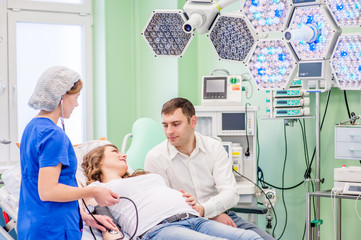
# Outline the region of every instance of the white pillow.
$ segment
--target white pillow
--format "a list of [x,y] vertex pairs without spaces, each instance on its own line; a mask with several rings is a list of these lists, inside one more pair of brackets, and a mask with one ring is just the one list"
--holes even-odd
[[21,176],[21,172],[20,163],[19,163],[14,166],[6,170],[1,176],[2,179],[7,190],[18,199],[19,198],[20,188]]
[[83,170],[81,166],[82,165],[84,156],[89,152],[94,149],[100,146],[107,145],[105,144],[110,144],[112,143],[107,140],[93,140],[84,143],[74,148],[75,153],[78,161],[78,165],[77,169],[76,176],[79,186],[86,186],[87,178],[84,174]]

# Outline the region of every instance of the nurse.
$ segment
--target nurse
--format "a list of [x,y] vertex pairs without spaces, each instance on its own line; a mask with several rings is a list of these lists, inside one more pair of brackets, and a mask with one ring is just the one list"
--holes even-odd
[[[106,229],[93,222],[88,214],[79,211],[78,199],[94,197],[100,205],[109,206],[117,204],[119,195],[103,187],[79,188],[75,177],[77,162],[73,147],[64,129],[64,124],[62,129],[56,125],[59,119],[69,118],[74,108],[78,106],[77,98],[83,85],[78,73],[66,67],[56,66],[48,69],[42,74],[28,103],[30,107],[40,111],[38,115],[29,122],[25,129],[21,140],[20,155],[21,172],[22,176],[20,194],[17,228],[18,232],[18,239],[70,239],[74,240],[81,239],[83,221],[89,225],[104,230]],[[102,216],[98,218],[102,224],[111,229],[118,230],[109,217]]]

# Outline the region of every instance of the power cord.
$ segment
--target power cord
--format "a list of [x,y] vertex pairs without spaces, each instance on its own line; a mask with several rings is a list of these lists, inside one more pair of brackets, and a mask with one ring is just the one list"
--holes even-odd
[[[248,178],[242,174],[241,174],[233,169],[233,172],[242,177],[257,187],[264,195],[268,201],[270,206],[271,206],[273,212],[275,217],[275,224],[274,229],[276,228],[278,220],[277,219],[277,215],[272,203],[271,202],[269,198],[267,196],[263,189],[258,186],[258,185]],[[273,230],[272,236],[275,237],[274,235],[274,231]]]
[[245,106],[245,129],[247,144],[247,148],[245,152],[245,156],[248,156],[246,157],[250,156],[249,147],[249,141],[247,127],[248,119],[247,114],[248,116],[247,106],[251,104],[250,103],[246,103]]
[[359,194],[355,201],[355,211],[359,219],[361,220],[360,214],[359,213],[357,209],[357,204],[359,197],[360,199],[361,194]]
[[[284,161],[282,175],[282,188],[284,188],[285,179],[285,173],[287,158],[288,149],[287,142],[286,125],[284,125],[284,132],[285,150]],[[285,201],[284,191],[286,190],[282,189],[281,192],[282,200],[285,211],[285,222],[283,230],[279,238],[277,239],[281,239],[285,232],[285,230],[287,226],[288,213]],[[275,231],[275,228],[274,229]]]

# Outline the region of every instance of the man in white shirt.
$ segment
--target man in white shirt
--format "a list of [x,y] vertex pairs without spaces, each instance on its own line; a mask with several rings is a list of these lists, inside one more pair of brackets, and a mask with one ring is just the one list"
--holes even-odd
[[236,189],[236,182],[232,170],[232,163],[228,160],[226,151],[218,140],[205,136],[200,135],[194,131],[197,121],[193,104],[185,98],[174,98],[164,104],[161,112],[163,128],[167,139],[163,142],[155,147],[147,154],[145,162],[145,170],[154,173],[160,174],[171,188],[184,191],[192,194],[197,200],[196,210],[203,216],[208,218],[231,226],[254,231],[267,240],[275,239],[255,225],[244,220],[231,211],[226,211],[237,204],[239,200],[239,196]]

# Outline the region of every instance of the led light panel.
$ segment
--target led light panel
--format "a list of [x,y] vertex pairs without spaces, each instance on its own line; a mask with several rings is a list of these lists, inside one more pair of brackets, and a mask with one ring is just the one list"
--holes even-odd
[[270,32],[283,31],[285,28],[289,18],[291,11],[291,3],[287,0],[245,0],[243,9],[242,10],[253,26],[258,33],[265,32]]
[[340,27],[359,26],[360,26],[361,22],[361,1],[359,0],[325,0],[325,1],[331,12],[335,20]]
[[329,58],[335,44],[338,33],[338,29],[336,25],[333,21],[328,12],[324,6],[315,5],[317,6],[300,7],[296,7],[290,22],[289,29],[291,31],[304,31],[305,28],[312,29],[312,30],[316,36],[314,41],[309,42],[304,40],[291,40],[291,44],[300,60],[327,59]]
[[262,40],[257,43],[252,53],[247,65],[251,73],[251,75],[258,87],[258,89],[273,90],[282,89],[286,89],[291,83],[290,79],[294,79],[296,64],[296,59],[287,43],[281,40]]
[[255,41],[255,38],[247,24],[247,22],[240,16],[229,14],[225,14],[217,17],[215,22],[212,27],[208,36],[212,43],[220,59],[227,60],[240,61],[244,61],[248,55]]
[[336,47],[332,57],[331,64],[333,71],[335,77],[339,88],[342,89],[361,90],[361,38],[360,34],[349,34],[347,35],[341,35],[336,45]]
[[182,57],[191,40],[193,37],[193,33],[185,33],[183,30],[183,25],[186,21],[181,11],[177,10],[173,11],[165,10],[157,10],[153,11],[152,15],[147,23],[145,28],[142,34],[156,56],[167,56]]

